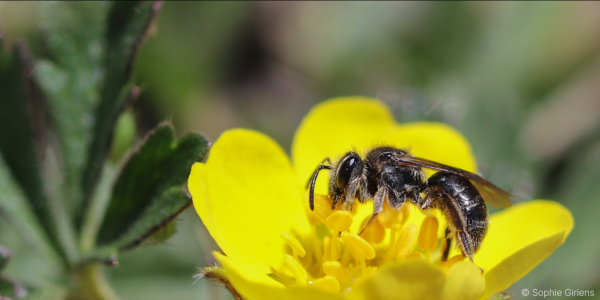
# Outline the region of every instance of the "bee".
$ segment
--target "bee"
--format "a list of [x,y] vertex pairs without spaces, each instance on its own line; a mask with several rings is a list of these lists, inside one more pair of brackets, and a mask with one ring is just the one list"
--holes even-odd
[[[382,210],[385,201],[393,209],[400,209],[406,201],[413,203],[423,210],[439,208],[447,220],[447,225],[442,257],[442,261],[447,260],[452,239],[456,239],[457,245],[463,256],[473,260],[473,256],[479,248],[488,230],[488,212],[486,203],[499,208],[509,207],[512,205],[509,199],[512,195],[476,174],[429,160],[412,156],[405,150],[392,147],[378,147],[368,152],[364,161],[356,152],[349,152],[333,165],[328,157],[319,164],[308,183],[310,209],[314,211],[314,189],[319,172],[324,169],[332,171],[329,180],[329,196],[332,200],[332,210],[339,203],[342,209],[350,210],[355,199],[362,203],[373,200],[373,214],[362,230],[366,229]],[[423,168],[438,171],[428,179],[423,171]]]

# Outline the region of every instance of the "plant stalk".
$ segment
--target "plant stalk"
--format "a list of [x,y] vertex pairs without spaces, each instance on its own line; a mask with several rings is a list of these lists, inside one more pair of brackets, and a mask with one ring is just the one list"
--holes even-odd
[[76,271],[78,288],[71,296],[70,299],[80,299],[82,298],[88,300],[118,300],[118,297],[106,280],[103,271],[103,266],[99,263],[91,263],[83,266]]

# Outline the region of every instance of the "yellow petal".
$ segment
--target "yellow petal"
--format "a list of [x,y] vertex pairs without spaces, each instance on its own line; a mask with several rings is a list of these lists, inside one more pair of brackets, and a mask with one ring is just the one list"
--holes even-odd
[[392,146],[400,148],[408,148],[413,156],[424,158],[440,163],[459,168],[472,172],[476,172],[476,161],[472,153],[471,146],[463,135],[455,129],[443,123],[425,122],[417,122],[397,125],[384,140]]
[[485,280],[479,268],[469,261],[459,261],[452,266],[447,276],[447,279],[443,289],[443,300],[452,300],[456,299],[471,300],[480,299],[485,292],[486,288]]
[[573,219],[571,213],[559,203],[541,200],[535,200],[518,204],[494,215],[490,219],[489,231],[484,240],[480,249],[475,255],[474,260],[479,267],[484,269],[487,287],[487,294],[502,291],[524,276],[545,259],[559,246],[563,243],[573,227]]
[[[304,186],[318,165],[327,157],[335,161],[348,152],[353,150],[362,155],[365,149],[369,149],[378,144],[383,138],[387,131],[392,129],[395,123],[393,116],[387,107],[381,102],[375,99],[360,97],[345,97],[325,101],[315,106],[303,120],[296,132],[292,146],[292,159],[300,185]],[[324,171],[320,176],[316,186],[316,193],[327,194],[327,179],[330,172]]]
[[230,280],[237,293],[245,300],[278,300],[282,299],[299,300],[309,299],[314,300],[328,300],[326,299],[341,300],[345,299],[341,295],[332,293],[307,286],[303,288],[299,287],[287,288],[272,279],[265,274],[255,272],[255,268],[250,265],[245,264],[216,252],[212,253],[216,259],[222,266],[225,271],[226,278]]
[[383,300],[392,299],[396,300],[423,299],[440,299],[445,280],[445,274],[439,267],[422,259],[408,259],[398,263],[392,263],[383,267],[370,277],[356,284],[349,295],[350,299],[360,300],[365,299]]
[[248,130],[237,129],[225,132],[213,145],[206,164],[198,163],[193,166],[188,185],[194,201],[194,205],[203,222],[221,249],[231,258],[249,264],[265,274],[271,271],[270,267],[280,270],[288,247],[280,235],[283,230],[300,239],[311,232],[304,210],[301,197],[302,193],[298,189],[290,163],[283,150],[271,139],[260,133]]

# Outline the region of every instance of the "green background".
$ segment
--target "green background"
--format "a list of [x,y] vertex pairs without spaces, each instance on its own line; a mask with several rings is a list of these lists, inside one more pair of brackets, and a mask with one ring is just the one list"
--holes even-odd
[[[600,299],[600,86],[600,3],[533,2],[472,2],[342,2],[324,3],[302,2],[169,2],[164,4],[149,38],[141,49],[135,68],[135,80],[143,92],[129,111],[135,116],[138,139],[162,120],[171,120],[179,133],[202,132],[214,141],[223,130],[234,127],[254,128],[273,137],[289,152],[294,132],[301,119],[314,104],[332,97],[354,95],[377,97],[391,106],[398,122],[426,120],[447,122],[464,133],[472,144],[482,175],[517,196],[516,202],[539,198],[559,201],[571,210],[575,219],[575,227],[565,244],[533,271],[509,289],[518,299],[521,289],[593,289]],[[189,209],[177,219],[177,234],[163,245],[143,247],[121,255],[118,266],[110,270],[109,279],[122,299],[231,299],[226,291],[215,282],[194,279],[197,268],[215,263],[209,252],[217,248],[194,211]],[[6,47],[26,38],[36,59],[46,54],[33,3],[4,2],[0,4],[0,27]],[[0,218],[0,241],[15,254],[5,273],[22,281],[36,282],[47,276],[34,252]]]

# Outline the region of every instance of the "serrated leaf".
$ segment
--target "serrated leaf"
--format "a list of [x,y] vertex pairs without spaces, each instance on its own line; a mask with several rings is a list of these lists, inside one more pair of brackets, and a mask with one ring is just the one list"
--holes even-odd
[[100,103],[95,112],[94,137],[90,144],[87,164],[84,171],[83,188],[86,194],[83,201],[87,201],[97,182],[102,165],[108,154],[115,125],[119,116],[129,101],[137,97],[138,90],[131,84],[132,71],[136,55],[150,26],[160,7],[159,3],[146,1],[128,1],[124,2],[115,2],[108,14],[107,30],[105,36],[107,49],[104,64],[104,81],[102,86]]
[[146,244],[158,244],[166,242],[169,239],[176,233],[177,233],[177,226],[176,222],[169,222],[164,226],[163,226],[155,232],[147,239],[145,241]]
[[[52,219],[47,197],[44,191],[40,170],[41,154],[45,146],[45,116],[43,112],[45,107],[36,84],[31,76],[33,65],[27,48],[24,44],[17,47],[10,56],[0,49],[0,102],[0,151],[4,159],[0,159],[0,213],[5,213],[7,218],[13,223],[19,223],[16,227],[21,231],[28,231],[27,235],[30,239],[34,234],[38,244],[46,242],[44,238],[40,238],[40,228],[50,239],[50,243],[61,253],[61,249]],[[12,181],[5,172],[5,166],[10,171],[12,178],[20,187],[20,191],[15,191],[18,187],[9,186]],[[30,218],[29,213],[35,214],[37,221]],[[20,202],[27,199],[28,205]],[[24,200],[21,196],[21,192],[25,195]]]
[[61,259],[57,256],[58,248],[52,248],[53,243],[48,240],[48,235],[45,234],[43,229],[26,200],[26,197],[10,175],[4,161],[0,155],[0,217],[6,220],[9,225],[23,238],[25,242],[37,251],[53,269],[58,273],[61,269],[59,263]]
[[[33,122],[39,122],[39,116],[33,114],[40,111],[41,101],[36,97],[37,93],[35,86],[28,75],[31,71],[31,62],[25,45],[13,51],[12,55],[1,53],[0,72],[0,116],[0,150],[15,180],[21,187],[40,221],[46,226],[50,225],[47,214],[43,207],[46,197],[44,193],[40,174],[39,153],[37,149],[34,127],[38,128],[43,127]],[[38,132],[38,136],[43,135]]]
[[197,134],[189,134],[176,141],[174,130],[170,124],[166,123],[160,125],[146,137],[144,144],[133,154],[125,165],[114,186],[109,205],[98,238],[98,245],[112,245],[122,249],[131,247],[136,245],[166,224],[191,203],[190,199],[183,188],[189,174],[192,164],[203,159],[207,152],[209,144],[206,139]]
[[38,61],[35,76],[44,90],[49,103],[59,144],[62,152],[61,157],[64,169],[66,194],[65,203],[69,209],[74,209],[82,197],[80,181],[86,161],[95,117],[94,112],[100,99],[100,85],[102,81],[104,49],[105,16],[110,3],[89,1],[90,2],[39,2],[40,22],[52,61]]
[[170,222],[185,209],[191,205],[191,198],[184,192],[182,187],[173,187],[155,198],[150,205],[121,237],[115,242],[110,244],[122,250],[130,249],[145,242],[152,244],[164,242],[174,234],[176,230],[175,223]]

